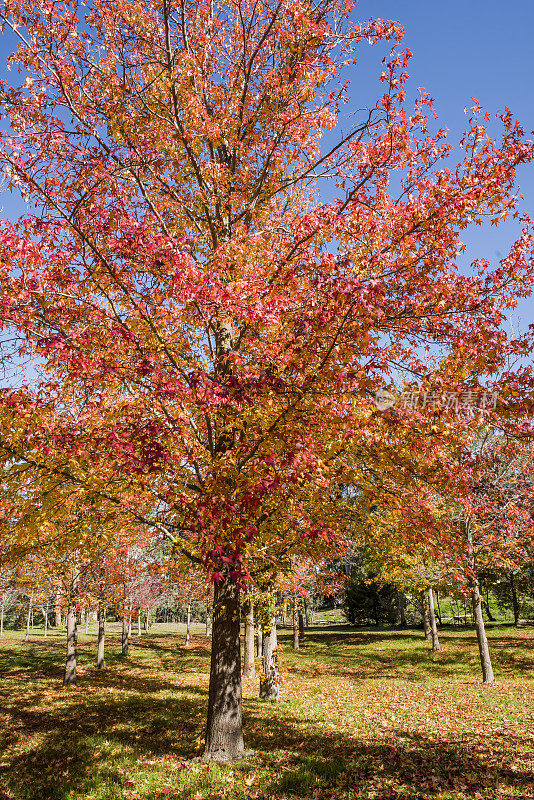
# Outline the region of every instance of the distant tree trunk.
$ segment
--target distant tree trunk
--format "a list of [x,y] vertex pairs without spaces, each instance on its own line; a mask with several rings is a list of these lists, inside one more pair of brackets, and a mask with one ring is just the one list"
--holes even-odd
[[47,638],[48,618],[48,607],[42,606],[42,611],[44,627],[44,638]]
[[259,695],[260,699],[272,701],[278,701],[280,698],[280,692],[278,662],[277,645],[277,633],[275,620],[273,619],[270,632],[265,634],[263,638],[263,665],[262,674],[260,680],[260,688]]
[[424,591],[421,592],[422,615],[425,640],[430,640],[432,636],[432,632],[429,618],[428,603],[427,598]]
[[304,639],[304,619],[302,611],[299,608],[298,615],[298,623],[299,639]]
[[292,608],[292,616],[293,638],[293,649],[297,650],[300,646],[299,639],[298,616],[297,615],[297,599],[294,593]]
[[101,670],[104,666],[105,656],[105,612],[102,604],[100,604],[98,610],[98,632],[97,655],[97,668]]
[[432,651],[439,651],[440,649],[436,620],[434,606],[434,601],[433,588],[429,586],[428,591],[428,596],[429,618],[431,630],[432,642]]
[[510,580],[510,586],[512,602],[514,619],[514,625],[517,626],[518,625],[520,612],[518,599],[517,588],[515,580],[515,576],[513,571],[511,571],[509,576]]
[[481,602],[486,611],[486,613],[490,622],[495,622],[496,620],[491,611],[489,599],[489,589],[486,589],[486,600],[482,599],[482,592],[481,595]]
[[484,684],[491,684],[495,682],[482,612],[482,607],[479,588],[478,578],[476,572],[475,558],[473,544],[471,527],[468,519],[461,524],[466,535],[467,543],[468,564],[471,571],[471,594],[473,614],[475,624]]
[[85,623],[85,632],[86,636],[88,633],[89,615],[89,611],[87,608],[84,613]]
[[55,607],[55,627],[60,629],[62,622],[62,618],[60,606],[61,596],[61,590],[59,586],[56,588]]
[[214,583],[213,620],[208,708],[205,744],[202,760],[208,762],[229,763],[245,755],[242,728],[242,703],[240,637],[240,588],[227,576],[218,583]]
[[126,607],[123,612],[122,625],[122,655],[128,656],[129,648],[129,624],[128,615]]
[[286,628],[287,624],[287,599],[284,599],[283,605],[282,608],[282,618],[281,622],[283,627]]
[[150,612],[149,608],[146,609],[145,622],[145,633],[148,634],[149,630],[149,616]]
[[137,621],[138,623],[138,637],[141,637],[142,633],[141,618],[141,608],[139,608],[138,611]]
[[255,678],[254,648],[254,632],[255,634],[253,603],[249,598],[246,605],[244,644],[243,673],[244,677],[249,678]]
[[3,636],[4,632],[4,619],[5,599],[6,595],[4,592],[2,595],[2,599],[0,615],[0,637]]
[[263,655],[263,630],[261,624],[258,623],[257,630],[257,655],[260,659]]
[[27,620],[26,629],[25,642],[26,644],[29,640],[30,630],[30,626],[32,610],[32,599],[30,596],[29,601]]
[[185,646],[189,648],[190,640],[190,632],[191,610],[191,606],[190,602],[188,602],[187,606],[187,610],[186,633],[186,641]]
[[397,592],[398,611],[399,617],[399,623],[401,628],[407,628],[407,624],[405,614],[405,596],[403,591],[399,590]]

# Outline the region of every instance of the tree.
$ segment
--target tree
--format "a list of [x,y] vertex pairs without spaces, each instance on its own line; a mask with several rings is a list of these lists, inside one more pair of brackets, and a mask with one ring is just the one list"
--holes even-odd
[[[6,479],[13,484],[25,480],[26,470],[44,474],[45,496],[82,495],[158,530],[214,580],[214,616],[205,760],[230,761],[243,755],[238,617],[240,588],[265,554],[300,553],[308,540],[334,538],[337,531],[336,502],[324,494],[344,474],[370,496],[380,482],[380,430],[390,423],[377,415],[371,396],[392,372],[425,375],[425,388],[456,387],[460,376],[494,367],[507,347],[498,310],[529,287],[531,237],[526,218],[520,239],[495,270],[475,261],[470,277],[455,272],[460,232],[471,220],[516,218],[515,168],[534,153],[508,111],[502,115],[502,141],[489,139],[476,106],[463,143],[466,157],[451,171],[444,164],[450,153],[443,131],[429,132],[430,99],[423,93],[412,111],[404,107],[407,53],[396,49],[402,28],[377,20],[361,25],[350,23],[351,4],[333,0],[310,4],[286,0],[262,3],[93,2],[82,17],[71,2],[7,2],[0,18],[21,40],[16,60],[26,74],[22,88],[2,86],[2,107],[11,129],[3,132],[0,161],[11,182],[38,211],[1,227],[2,324],[20,333],[20,347],[43,364],[40,384],[2,393],[0,437]],[[321,134],[339,124],[348,91],[343,74],[363,40],[392,42],[393,48],[383,73],[384,93],[328,150],[320,150]],[[425,451],[429,441],[420,417],[391,414],[400,453],[408,440]],[[318,205],[313,193],[324,179],[336,196]],[[423,344],[440,346],[432,369],[422,355]],[[26,506],[40,501],[31,487],[23,498]],[[404,175],[395,196],[391,174]],[[5,524],[17,515],[7,501]],[[422,506],[413,480],[414,509]],[[430,430],[434,412],[422,413]]]

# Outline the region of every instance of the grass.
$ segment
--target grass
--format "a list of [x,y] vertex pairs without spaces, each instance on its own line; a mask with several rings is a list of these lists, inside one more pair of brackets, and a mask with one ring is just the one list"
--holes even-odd
[[423,800],[466,800],[470,798],[534,798],[534,630],[492,626],[488,630],[498,682],[494,687],[481,686],[474,631],[466,628],[441,631],[442,652],[431,654],[419,631],[375,630],[323,625],[309,630],[299,652],[290,649],[290,632],[282,633],[283,700],[277,706],[257,701],[257,680],[244,680],[244,721],[247,747],[254,748],[255,755],[236,767],[205,766],[190,760],[200,751],[207,700],[209,644],[199,626],[189,649],[184,648],[183,626],[154,626],[150,634],[134,638],[129,659],[120,657],[118,629],[110,634],[106,668],[99,672],[94,668],[95,634],[80,632],[80,675],[77,689],[66,691],[61,686],[65,633],[53,631],[46,641],[36,632],[25,646],[21,633],[8,631],[0,643],[0,800],[146,800],[154,798],[197,800],[261,798],[337,800],[408,798]]

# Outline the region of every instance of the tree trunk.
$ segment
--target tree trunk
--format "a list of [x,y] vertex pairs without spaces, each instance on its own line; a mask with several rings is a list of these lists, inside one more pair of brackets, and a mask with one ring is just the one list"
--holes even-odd
[[129,648],[129,626],[128,615],[125,607],[123,614],[122,623],[122,655],[128,656]]
[[249,599],[246,606],[245,630],[244,641],[243,675],[247,678],[255,678],[254,646],[254,635],[255,631],[253,605],[251,600]]
[[398,609],[399,617],[399,623],[401,628],[403,629],[407,628],[407,624],[405,614],[405,597],[404,592],[398,589],[397,594]]
[[221,582],[214,584],[213,619],[211,658],[207,722],[203,761],[207,762],[230,763],[245,755],[242,727],[241,659],[240,654],[240,606],[239,587],[226,576]]
[[427,641],[431,639],[432,634],[430,622],[429,618],[428,605],[427,598],[424,591],[422,591],[421,594],[422,614],[424,634]]
[[47,638],[48,620],[48,608],[43,606],[41,610],[42,610],[43,619],[44,627],[44,638]]
[[104,666],[105,656],[105,611],[101,604],[98,610],[98,633],[97,656],[97,668],[101,670]]
[[428,596],[429,618],[431,630],[432,642],[432,651],[439,651],[440,649],[436,620],[434,606],[434,598],[433,591],[432,587],[428,587]]
[[2,601],[0,615],[0,636],[3,636],[4,630],[4,620],[5,598],[5,593],[3,593],[2,596]]
[[141,608],[139,608],[138,611],[138,620],[137,618],[138,626],[138,635],[140,638],[142,634],[141,617]]
[[192,604],[188,603],[187,607],[187,611],[186,634],[186,641],[185,646],[189,648],[190,640],[190,631],[191,609],[191,605]]
[[30,625],[32,610],[32,600],[30,596],[29,600],[29,604],[28,611],[26,629],[25,642],[26,644],[29,640],[30,630]]
[[67,651],[66,662],[63,681],[63,685],[68,687],[76,685],[77,653],[77,634],[76,611],[76,601],[75,597],[70,597],[67,612]]
[[257,631],[257,655],[259,658],[263,657],[263,630],[261,624],[258,624]]
[[471,528],[468,520],[463,523],[467,538],[468,562],[471,572],[471,594],[473,615],[475,624],[484,684],[491,684],[495,682],[483,618],[478,579],[475,569],[475,560]]
[[297,608],[296,597],[293,598],[292,613],[293,641],[293,649],[297,650],[300,646],[299,639],[299,633],[297,612]]
[[61,595],[61,591],[60,587],[56,587],[55,610],[55,628],[61,628],[62,620],[60,605]]
[[298,625],[299,639],[303,639],[304,637],[304,621],[303,614],[301,610],[299,610],[298,613]]
[[510,573],[510,585],[512,601],[514,620],[514,625],[517,626],[519,621],[519,616],[520,612],[516,585],[514,572],[512,570]]
[[259,694],[260,699],[272,701],[278,701],[280,698],[280,691],[277,648],[277,634],[275,621],[273,620],[270,632],[263,637],[263,660]]
[[147,607],[146,611],[145,622],[145,633],[148,634],[149,630],[149,610]]

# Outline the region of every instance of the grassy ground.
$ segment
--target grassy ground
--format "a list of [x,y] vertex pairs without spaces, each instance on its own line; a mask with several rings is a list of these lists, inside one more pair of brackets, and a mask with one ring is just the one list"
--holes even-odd
[[257,680],[244,681],[244,719],[247,745],[256,755],[234,768],[207,767],[190,761],[200,749],[207,698],[208,643],[198,627],[191,647],[185,650],[183,633],[172,626],[155,626],[149,635],[134,639],[130,657],[124,661],[119,654],[118,629],[110,635],[106,669],[99,673],[94,667],[95,635],[80,633],[80,672],[78,688],[69,692],[61,688],[64,633],[52,633],[46,642],[36,634],[26,646],[18,633],[7,632],[0,644],[0,800],[136,800],[154,798],[189,800],[264,798],[304,799],[409,798],[436,800],[466,800],[470,798],[534,798],[534,629],[489,628],[498,684],[484,688],[479,681],[477,652],[472,629],[442,631],[443,651],[432,655],[418,631],[369,630],[334,626],[310,629],[299,653],[290,650],[289,631],[282,634],[283,700],[278,706],[257,701]]

